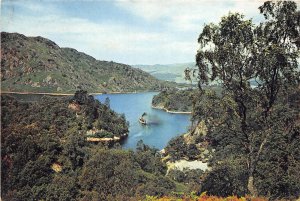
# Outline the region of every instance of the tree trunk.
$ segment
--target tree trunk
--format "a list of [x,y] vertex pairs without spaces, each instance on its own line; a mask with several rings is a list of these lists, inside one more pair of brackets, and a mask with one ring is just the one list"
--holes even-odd
[[249,170],[249,174],[248,183],[247,187],[249,192],[250,192],[251,196],[256,197],[258,196],[258,192],[254,184],[254,175],[253,177],[254,171],[255,169],[261,153],[262,152],[265,145],[270,134],[271,134],[270,129],[268,129],[269,133],[268,131],[267,133],[260,145],[259,149],[256,155],[254,155],[253,148],[251,145],[249,149],[250,150],[250,154],[248,166]]
[[250,168],[249,178],[248,179],[248,183],[247,187],[249,192],[250,192],[251,196],[256,197],[258,196],[258,193],[256,187],[254,185],[253,169],[254,168]]

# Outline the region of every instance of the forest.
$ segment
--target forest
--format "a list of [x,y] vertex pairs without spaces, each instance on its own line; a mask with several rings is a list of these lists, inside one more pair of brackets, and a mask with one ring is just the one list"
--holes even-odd
[[[44,97],[38,102],[21,102],[9,96],[1,96],[2,117],[1,130],[1,156],[2,160],[1,167],[1,196],[3,200],[124,200],[128,200],[132,197],[141,198],[145,195],[163,195],[176,189],[176,183],[166,176],[166,165],[162,163],[156,149],[151,148],[140,142],[136,151],[122,150],[119,143],[92,143],[87,141],[87,131],[91,129],[100,129],[115,136],[119,136],[128,131],[128,126],[124,116],[116,113],[109,108],[108,101],[101,103],[95,99],[84,90],[76,91],[75,96],[66,98]],[[69,106],[77,103],[77,108]]]
[[[260,12],[264,17],[264,21],[257,25],[250,20],[245,18],[242,14],[234,13],[224,16],[218,24],[207,24],[199,35],[198,42],[200,47],[196,55],[197,74],[199,82],[200,95],[194,109],[193,120],[197,122],[204,119],[207,130],[207,139],[210,145],[216,149],[211,162],[213,169],[208,175],[208,182],[205,188],[210,194],[217,195],[235,194],[240,195],[249,194],[254,196],[263,195],[271,199],[299,197],[300,147],[299,101],[300,96],[299,79],[300,13],[295,2],[290,1],[274,2],[268,1],[258,8]],[[202,86],[213,81],[218,81],[222,87],[221,97],[212,91],[204,90]],[[251,80],[257,81],[257,88],[250,85]],[[215,182],[220,179],[217,189]]]
[[[155,108],[161,109],[172,112],[192,112],[199,96],[199,90],[193,87],[189,86],[189,88],[174,88],[162,90],[159,94],[155,95],[152,100],[152,106]],[[210,85],[208,86],[202,86],[207,90],[213,91],[218,95],[222,94],[221,93],[222,89],[220,86],[216,85]]]
[[[55,97],[45,96],[38,100],[32,101],[20,101],[10,96],[1,95],[2,120],[1,129],[2,133],[1,138],[1,187],[1,196],[3,200],[134,200],[155,199],[165,196],[181,196],[197,190],[199,193],[200,181],[198,175],[204,173],[201,171],[187,170],[183,172],[172,170],[167,174],[167,164],[161,160],[162,156],[157,149],[150,147],[139,141],[135,150],[123,150],[118,142],[91,142],[87,140],[90,135],[88,131],[93,130],[102,130],[115,136],[120,136],[128,131],[128,125],[123,114],[118,114],[111,109],[107,98],[103,104],[83,90],[79,90],[71,97]],[[97,134],[93,137],[104,137]]]
[[154,96],[152,100],[152,106],[170,111],[183,112],[191,112],[192,110],[192,97],[194,93],[197,93],[197,91],[192,89],[188,90],[180,90],[175,89],[171,90],[165,90]]

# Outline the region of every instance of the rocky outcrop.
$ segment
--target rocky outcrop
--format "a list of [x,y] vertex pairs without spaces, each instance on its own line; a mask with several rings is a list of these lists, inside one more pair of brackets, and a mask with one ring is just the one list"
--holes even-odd
[[203,163],[207,163],[212,157],[215,150],[210,147],[210,143],[206,136],[207,132],[207,128],[204,121],[200,121],[191,131],[175,138],[171,140],[167,146],[160,152],[162,155],[162,160],[166,162],[172,162],[180,160],[193,161],[200,161]]
[[68,108],[76,112],[80,112],[81,108],[80,105],[74,102],[70,103],[69,102]]
[[124,134],[120,136],[106,137],[88,137],[87,136],[86,141],[91,142],[120,142],[125,138],[129,135],[128,134]]
[[61,164],[56,162],[51,165],[51,169],[57,173],[61,172],[62,170],[63,169]]
[[183,171],[185,169],[191,169],[189,170],[196,169],[200,169],[204,171],[207,170],[209,170],[208,164],[205,162],[204,162],[197,160],[192,161],[182,160],[178,160],[180,161],[171,162],[167,162],[168,170],[174,169]]

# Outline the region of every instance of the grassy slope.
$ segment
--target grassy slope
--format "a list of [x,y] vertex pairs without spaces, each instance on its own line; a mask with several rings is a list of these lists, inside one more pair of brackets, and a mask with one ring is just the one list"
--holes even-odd
[[13,91],[50,92],[74,92],[78,85],[91,92],[122,92],[152,90],[158,90],[165,87],[175,86],[175,84],[157,80],[156,78],[145,72],[139,69],[135,69],[128,65],[105,61],[100,61],[90,56],[71,48],[61,48],[52,41],[41,37],[27,37],[21,34],[15,33],[8,33],[2,32],[1,35],[2,44],[1,49],[1,78],[2,90]]

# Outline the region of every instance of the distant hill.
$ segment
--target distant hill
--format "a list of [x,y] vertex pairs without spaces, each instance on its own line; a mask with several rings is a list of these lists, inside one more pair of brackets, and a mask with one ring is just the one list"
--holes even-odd
[[[187,63],[166,64],[162,65],[161,64],[149,65],[133,65],[133,66],[142,70],[149,73],[155,77],[160,80],[169,81],[173,82],[180,83],[190,84],[190,82],[185,80],[184,77],[184,71],[187,67],[195,69],[197,68],[195,62],[189,62]],[[258,83],[253,79],[251,81],[250,79],[250,83],[253,87],[257,87]],[[216,80],[212,82],[211,83],[210,81],[211,85],[217,85],[220,83]],[[195,76],[193,79],[193,84],[197,84],[197,79]]]
[[165,64],[163,65],[159,64],[151,65],[133,65],[134,67],[139,68],[144,71],[149,73],[158,79],[168,81],[173,81],[179,83],[184,83],[188,82],[184,79],[184,71],[187,67],[192,68],[196,67],[195,66],[195,62],[189,62],[187,63]]
[[175,83],[164,82],[157,79],[151,75],[139,69],[134,68],[128,65],[117,63],[110,61],[100,61],[86,54],[71,48],[61,48],[52,41],[42,37],[27,37],[21,34],[15,33],[11,33],[1,32],[1,78],[2,90],[7,91],[49,92],[74,92],[79,85],[90,92],[126,92],[152,90],[158,90],[163,88],[175,86]]

